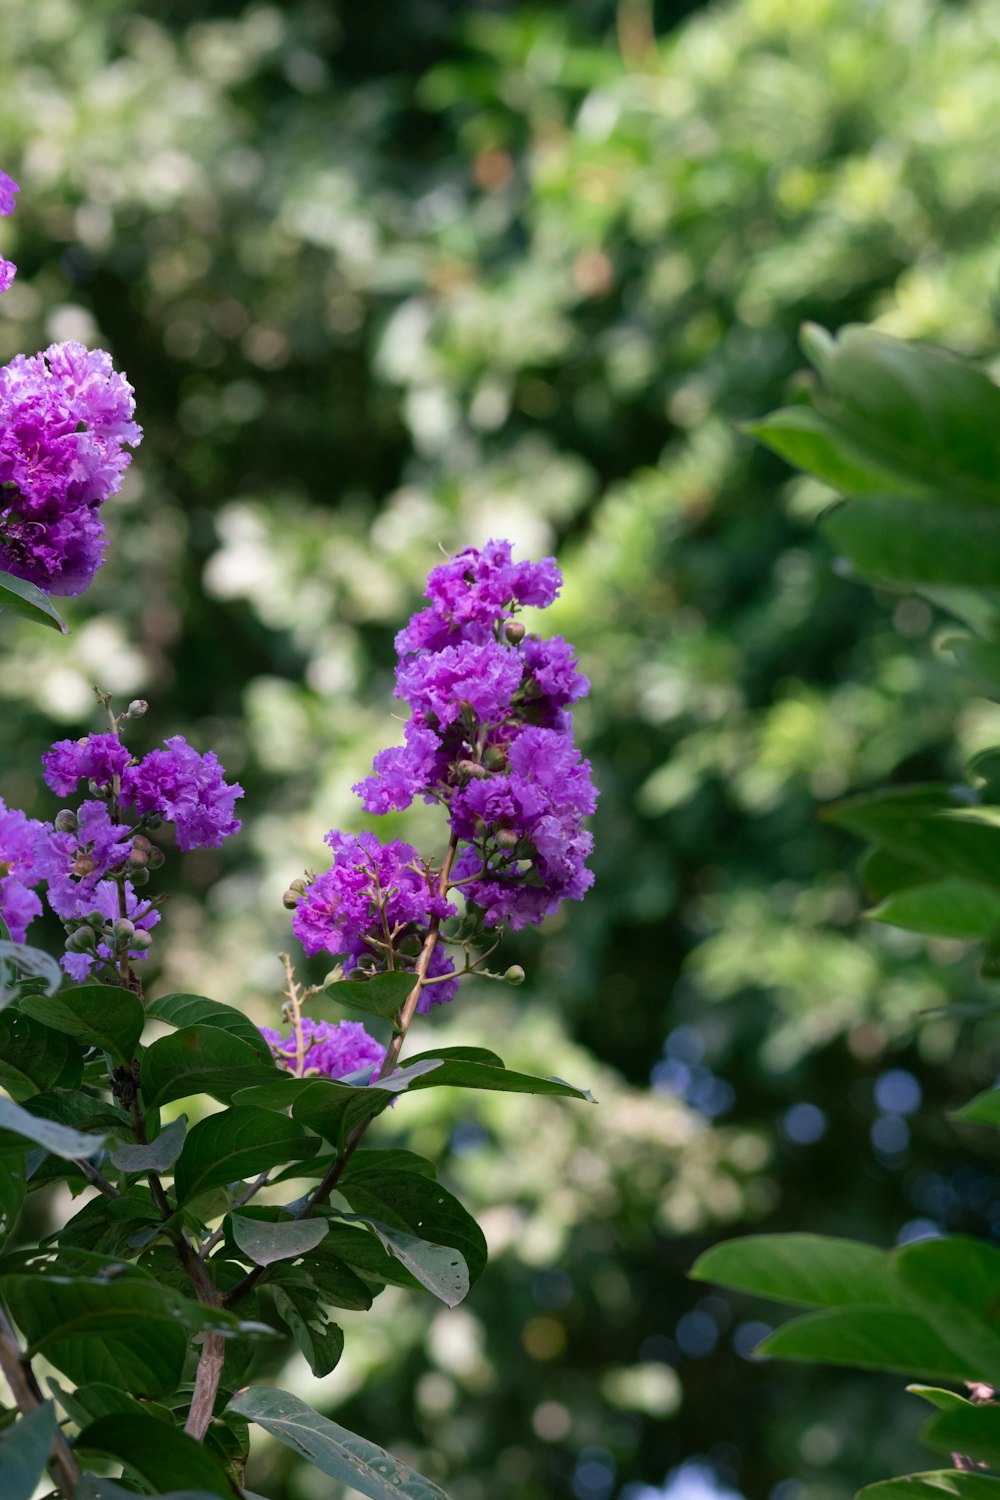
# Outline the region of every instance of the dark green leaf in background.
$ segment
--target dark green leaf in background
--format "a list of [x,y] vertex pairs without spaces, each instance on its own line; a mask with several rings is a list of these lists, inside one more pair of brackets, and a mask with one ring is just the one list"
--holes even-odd
[[4,1500],[31,1500],[44,1473],[51,1451],[56,1428],[56,1416],[53,1404],[47,1401],[28,1414],[21,1417],[0,1436],[0,1493]]

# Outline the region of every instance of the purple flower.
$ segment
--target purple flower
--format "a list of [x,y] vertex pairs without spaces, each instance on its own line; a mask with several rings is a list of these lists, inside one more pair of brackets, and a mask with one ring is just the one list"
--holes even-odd
[[545,607],[552,603],[561,588],[562,575],[553,557],[536,562],[513,563],[511,543],[491,539],[481,551],[470,547],[431,571],[425,595],[431,602],[431,607],[415,615],[395,639],[399,656],[425,649],[437,651],[461,639],[481,641],[489,639],[494,625],[518,607],[528,605]]
[[141,429],[133,422],[134,403],[132,387],[113,367],[109,354],[72,343],[56,344],[34,357],[17,356],[0,371],[0,567],[50,592],[68,595],[83,592],[101,563],[107,536],[96,510],[121,487],[121,476],[132,459],[126,449],[141,442]]
[[165,741],[166,750],[153,750],[137,764],[126,769],[122,778],[121,801],[123,805],[133,804],[140,815],[158,814],[175,825],[178,845],[182,851],[205,847],[218,847],[225,838],[239,831],[242,825],[234,816],[235,801],[244,795],[242,786],[225,782],[223,769],[213,751],[200,755],[179,735]]
[[132,850],[132,837],[127,826],[114,823],[103,803],[93,800],[84,802],[78,810],[76,831],[49,831],[45,861],[45,877],[48,883],[48,901],[54,912],[65,921],[92,909],[97,887],[111,869],[125,865]]
[[307,887],[293,917],[293,930],[310,957],[324,950],[345,960],[378,957],[384,968],[387,950],[379,945],[389,941],[396,945],[415,926],[425,925],[433,914],[443,918],[455,914],[455,908],[436,894],[414,847],[397,840],[384,845],[371,833],[364,832],[356,836],[333,830],[326,839],[334,851],[334,864]]
[[372,1068],[380,1065],[385,1054],[385,1047],[369,1034],[362,1023],[349,1021],[334,1023],[302,1017],[301,1024],[305,1048],[302,1074],[298,1074],[295,1029],[285,1036],[270,1028],[261,1028],[261,1032],[268,1044],[279,1066],[297,1076],[314,1072],[331,1079],[339,1079],[365,1068]]
[[42,757],[45,780],[53,792],[62,798],[74,792],[80,780],[91,780],[101,787],[109,786],[115,777],[121,777],[131,758],[130,753],[115,733],[89,734],[80,740],[64,740],[56,743]]
[[405,725],[405,745],[382,750],[374,757],[372,774],[351,788],[360,797],[366,810],[375,814],[405,810],[417,795],[426,794],[437,784],[445,780],[448,767],[448,758],[437,735],[414,718]]
[[415,712],[432,717],[444,728],[454,722],[465,712],[471,710],[481,724],[502,722],[510,711],[513,697],[521,685],[522,663],[517,650],[492,641],[479,644],[465,642],[434,652],[423,652],[400,662],[397,671],[396,696],[408,701]]
[[[19,190],[18,184],[0,169],[0,216],[9,216],[15,211],[15,196]],[[16,270],[16,266],[0,257],[0,294],[6,291],[12,283]]]
[[[66,921],[71,917],[83,917],[94,911],[100,911],[109,923],[124,915],[137,929],[148,931],[160,921],[160,914],[151,904],[138,898],[130,882],[124,881],[124,914],[122,908],[119,885],[113,880],[102,880],[86,896],[80,895],[74,912],[60,913]],[[99,941],[95,953],[66,953],[62,959],[63,966],[75,981],[85,980],[99,959],[113,963],[116,957],[114,951],[104,941]],[[128,949],[128,960],[145,960],[149,951],[144,949]]]
[[[433,1006],[453,1001],[458,991],[460,982],[457,977],[439,982],[422,989],[416,1008],[418,1013],[427,1014]],[[428,968],[427,979],[436,979],[440,976],[455,974],[455,966],[450,956],[439,940],[434,948]]]
[[577,670],[577,660],[572,646],[560,636],[545,639],[533,634],[525,637],[520,649],[526,678],[527,698],[532,707],[544,706],[548,711],[564,708],[587,694],[590,686],[589,680]]
[[47,826],[16,809],[9,809],[0,797],[0,915],[9,930],[13,941],[24,942],[28,925],[42,912],[42,905],[33,888],[44,878]]

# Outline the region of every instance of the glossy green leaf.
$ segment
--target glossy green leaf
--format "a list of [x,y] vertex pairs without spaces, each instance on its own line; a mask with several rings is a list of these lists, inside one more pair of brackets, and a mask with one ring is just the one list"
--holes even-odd
[[971,677],[979,691],[990,698],[1000,699],[1000,644],[991,640],[981,640],[974,637],[955,635],[939,642],[943,648],[951,650],[957,662]]
[[32,583],[5,572],[0,572],[0,613],[14,614],[54,629],[61,633],[68,633],[68,627],[46,594]]
[[188,1119],[182,1114],[178,1119],[165,1126],[149,1144],[130,1144],[113,1140],[109,1149],[110,1158],[115,1167],[127,1173],[140,1173],[149,1171],[166,1172],[172,1168],[177,1160],[183,1147]]
[[222,1467],[205,1448],[178,1428],[142,1412],[109,1415],[90,1423],[80,1434],[75,1445],[78,1450],[106,1455],[128,1466],[147,1484],[159,1490],[168,1485],[181,1485],[230,1500],[240,1493],[228,1479]]
[[894,1372],[927,1380],[964,1381],[978,1378],[976,1371],[922,1317],[904,1308],[881,1305],[844,1307],[813,1313],[786,1323],[760,1345],[758,1352],[773,1357]]
[[314,1375],[321,1377],[330,1373],[338,1363],[343,1352],[344,1336],[340,1327],[329,1318],[322,1304],[317,1301],[314,1287],[304,1278],[293,1280],[289,1278],[274,1286],[273,1291],[276,1310],[291,1330],[297,1346],[309,1364]]
[[921,1434],[922,1440],[935,1451],[951,1453],[957,1451],[994,1468],[1000,1468],[1000,1408],[990,1405],[980,1405],[964,1402],[932,1418],[924,1427]]
[[894,856],[925,870],[930,875],[955,875],[992,886],[1000,886],[1000,825],[990,819],[996,810],[962,808],[950,789],[932,786],[888,790],[845,800],[822,810],[824,818],[889,851]]
[[[340,1256],[329,1253],[325,1246],[320,1250],[311,1250],[300,1265],[277,1264],[268,1275],[268,1285],[282,1286],[289,1282],[296,1283],[306,1278],[314,1289],[314,1300],[353,1310],[367,1310],[372,1304],[372,1296],[365,1283]],[[370,1233],[357,1231],[357,1238],[364,1241],[385,1258],[385,1253]],[[327,1225],[327,1240],[332,1235],[337,1241],[341,1227],[334,1221]]]
[[795,406],[774,411],[763,419],[742,424],[742,429],[790,463],[814,475],[842,494],[869,493],[889,489],[892,485],[893,475],[867,458],[862,450],[854,447],[847,436],[811,406]]
[[808,346],[810,357],[816,358],[826,390],[814,403],[819,414],[859,453],[914,487],[930,486],[983,505],[1000,505],[1000,389],[969,363],[938,349],[898,340],[869,328],[850,325],[822,346],[814,338]]
[[314,1219],[288,1220],[271,1222],[234,1213],[230,1217],[233,1241],[254,1264],[263,1266],[300,1256],[316,1248],[329,1231],[325,1221]]
[[251,1387],[232,1400],[228,1409],[247,1417],[329,1476],[372,1500],[448,1500],[446,1493],[382,1449],[317,1413],[290,1393],[267,1387]]
[[958,1236],[918,1242],[895,1252],[896,1273],[907,1300],[974,1373],[969,1378],[1000,1385],[1000,1305],[996,1294],[1000,1283],[1000,1250],[984,1241]]
[[[75,1500],[135,1500],[135,1492],[110,1479],[86,1473],[77,1489]],[[154,1500],[216,1500],[216,1491],[211,1491],[183,1489],[170,1491],[156,1496]],[[244,1491],[245,1500],[252,1500],[250,1492]]]
[[895,1287],[891,1259],[886,1252],[854,1241],[795,1233],[741,1237],[716,1245],[700,1257],[690,1273],[692,1277],[792,1305],[807,1307],[835,1307],[860,1303],[892,1305],[902,1301]]
[[[0,1011],[17,995],[16,974],[41,980],[47,995],[52,996],[57,992],[65,976],[57,961],[44,951],[21,943],[14,943],[9,939],[8,930],[5,925],[0,936]],[[11,971],[15,971],[15,980],[11,979]]]
[[316,1136],[307,1134],[297,1123],[283,1115],[253,1106],[234,1106],[197,1123],[189,1133],[175,1169],[175,1185],[179,1202],[186,1202],[213,1187],[222,1186],[293,1160],[306,1160],[318,1152],[320,1141]]
[[407,1269],[418,1283],[451,1308],[457,1306],[468,1294],[470,1287],[469,1269],[466,1260],[456,1248],[427,1240],[393,1228],[372,1217],[357,1215],[367,1223],[387,1251]]
[[184,1027],[157,1041],[146,1049],[142,1062],[141,1087],[147,1108],[155,1108],[184,1097],[205,1092],[227,1104],[238,1089],[274,1080],[276,1070],[273,1065],[264,1063],[250,1044],[220,1026],[199,1024]]
[[82,1074],[82,1055],[76,1043],[61,1033],[10,1007],[0,1015],[0,1086],[20,1102],[37,1092],[49,1089],[55,1085],[74,1086]]
[[858,1492],[856,1500],[944,1500],[948,1495],[958,1500],[1000,1500],[1000,1478],[952,1469],[912,1474],[866,1486]]
[[923,934],[940,936],[969,941],[988,940],[1000,934],[1000,889],[986,887],[958,877],[948,877],[895,892],[866,914],[873,920]]
[[478,1224],[457,1199],[438,1183],[412,1172],[376,1169],[369,1174],[361,1172],[340,1184],[340,1190],[355,1213],[382,1226],[399,1231],[435,1245],[457,1250],[466,1262],[471,1282],[475,1282],[485,1268],[487,1260],[486,1243]]
[[905,585],[958,585],[989,589],[1000,587],[1000,508],[974,509],[956,505],[945,499],[915,501],[881,494],[848,501],[827,513],[820,529],[861,573]]
[[502,1063],[488,1063],[470,1059],[466,1054],[467,1049],[438,1048],[417,1055],[408,1062],[409,1068],[438,1059],[441,1065],[424,1075],[415,1076],[409,1086],[413,1090],[431,1087],[445,1086],[527,1094],[549,1094],[595,1102],[592,1093],[555,1078],[540,1078],[507,1069]]
[[398,1013],[414,985],[414,975],[394,972],[375,975],[369,980],[342,980],[327,986],[325,993],[333,1000],[350,1008],[385,1018],[392,1018]]
[[105,1139],[103,1135],[87,1134],[34,1115],[11,1100],[0,1097],[0,1128],[31,1141],[65,1159],[92,1158],[102,1149]]
[[991,1088],[974,1097],[971,1101],[955,1113],[955,1118],[966,1122],[987,1125],[1000,1129],[1000,1088]]
[[247,1043],[264,1063],[271,1063],[271,1053],[263,1037],[246,1014],[232,1006],[201,996],[184,993],[174,993],[154,999],[147,1007],[147,1016],[180,1029],[196,1026],[215,1027]]
[[0,1437],[0,1494],[7,1500],[31,1500],[44,1473],[51,1452],[57,1424],[54,1405],[49,1400],[31,1412],[18,1418]]
[[933,1387],[916,1384],[906,1386],[908,1392],[918,1396],[939,1410],[946,1411],[971,1405],[967,1399],[953,1391],[937,1387]]
[[120,1067],[129,1064],[134,1056],[144,1024],[143,1006],[137,995],[122,987],[94,984],[66,989],[51,998],[32,996],[22,999],[20,1009],[41,1023],[80,1042],[109,1052]]

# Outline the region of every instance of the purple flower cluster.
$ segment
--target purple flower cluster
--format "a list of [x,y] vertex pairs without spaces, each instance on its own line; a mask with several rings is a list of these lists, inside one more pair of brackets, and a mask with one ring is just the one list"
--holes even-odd
[[[292,917],[294,933],[310,956],[325,951],[356,968],[386,967],[389,951],[395,954],[408,939],[418,935],[433,916],[443,919],[456,914],[456,908],[437,894],[432,874],[424,866],[416,849],[398,839],[384,845],[367,831],[355,836],[333,830],[326,839],[334,852],[334,863],[307,887]],[[453,997],[455,982],[445,981],[421,995],[422,1008]],[[442,954],[435,974],[443,976],[453,971],[451,960]]]
[[[10,216],[15,211],[15,197],[19,189],[18,184],[0,169],[0,216]],[[8,290],[13,281],[16,270],[15,265],[0,256],[0,294]]]
[[278,1065],[295,1076],[316,1074],[335,1080],[356,1072],[380,1065],[385,1048],[367,1032],[363,1024],[349,1021],[333,1023],[303,1017],[300,1023],[303,1036],[304,1050],[301,1072],[298,1063],[297,1041],[294,1028],[287,1037],[270,1028],[261,1028],[261,1033],[267,1042]]
[[[74,810],[65,807],[51,823],[38,822],[0,804],[0,913],[16,940],[23,942],[28,924],[43,911],[36,889],[45,884],[49,906],[79,941],[62,959],[72,977],[82,979],[100,959],[111,964],[116,955],[109,938],[118,942],[117,958],[144,959],[149,943],[144,936],[128,942],[134,931],[144,935],[160,920],[154,902],[142,900],[135,890],[164,859],[145,834],[164,821],[173,823],[180,850],[215,847],[242,827],[233,810],[243,788],[226,782],[222,766],[211,751],[201,756],[178,735],[140,759],[135,759],[115,731],[57,742],[42,758],[45,781],[60,798],[70,797],[83,780],[92,794]],[[95,934],[94,941],[76,931],[82,925]]]
[[[431,572],[426,593],[429,603],[397,636],[396,695],[410,706],[403,744],[377,753],[371,775],[354,787],[368,812],[379,814],[406,809],[417,796],[447,808],[456,855],[447,886],[460,891],[474,924],[488,928],[537,924],[567,898],[580,899],[594,880],[585,863],[593,842],[582,821],[594,811],[597,796],[588,765],[574,744],[571,707],[589,688],[567,641],[528,634],[516,616],[524,606],[546,607],[557,597],[562,579],[554,559],[514,563],[509,542],[491,540],[482,551],[469,548]],[[335,851],[334,865],[302,890],[292,923],[308,954],[324,950],[367,972],[414,965],[429,922],[458,914],[437,890],[436,876],[411,847],[396,841],[384,846],[368,833],[356,837],[333,831],[327,839]],[[427,978],[433,981],[421,995],[419,1009],[452,997],[457,988],[453,962],[439,943],[433,948]]]
[[54,345],[35,357],[17,356],[0,371],[0,567],[54,594],[78,595],[88,586],[103,559],[107,536],[98,512],[103,501],[120,489],[121,477],[142,434],[133,419],[135,394],[124,376],[115,371],[108,353],[72,342]]

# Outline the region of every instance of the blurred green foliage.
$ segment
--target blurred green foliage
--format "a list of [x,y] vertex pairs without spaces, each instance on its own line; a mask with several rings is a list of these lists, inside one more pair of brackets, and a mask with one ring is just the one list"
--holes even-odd
[[[969,693],[935,647],[936,615],[922,599],[866,592],[841,575],[811,521],[830,493],[756,447],[737,429],[801,389],[798,324],[872,318],[885,330],[990,355],[997,270],[1000,24],[995,5],[921,0],[750,0],[691,13],[632,0],[541,5],[403,0],[366,5],[0,0],[0,142],[23,192],[3,239],[21,274],[0,305],[0,359],[70,336],[108,345],[135,384],[146,438],[114,514],[112,556],[61,640],[7,618],[0,672],[0,793],[36,815],[53,811],[26,767],[51,740],[91,724],[92,684],[152,701],[141,747],[178,730],[216,751],[247,788],[247,829],[232,851],[188,855],[167,917],[175,944],[165,982],[274,1015],[288,878],[322,862],[325,830],[360,822],[350,788],[387,734],[393,635],[438,551],[509,534],[527,554],[558,548],[567,576],[555,626],[577,643],[595,689],[580,723],[601,782],[596,887],[584,908],[510,948],[530,976],[515,1000],[473,994],[433,1026],[456,1042],[502,1043],[506,1062],[589,1083],[602,1107],[585,1111],[543,1100],[411,1101],[408,1145],[448,1159],[447,1180],[486,1224],[493,1264],[468,1307],[439,1314],[390,1291],[312,1399],[466,1499],[648,1500],[683,1458],[706,1454],[723,1484],[757,1498],[839,1500],[860,1482],[916,1466],[918,1414],[890,1380],[756,1366],[744,1358],[763,1304],[706,1294],[683,1278],[696,1250],[731,1228],[814,1228],[890,1244],[916,1219],[977,1231],[1000,1225],[1000,1187],[985,1149],[958,1137],[945,1112],[996,1072],[996,1037],[963,946],[935,939],[931,970],[920,939],[860,922],[854,841],[815,819],[816,802],[887,781],[947,777],[997,737],[997,709]],[[263,1461],[259,1489],[314,1500],[307,1481],[276,1448]],[[891,1082],[922,1084],[929,1108],[909,1135]],[[397,820],[415,842],[435,836],[429,809]]]

